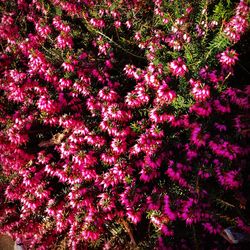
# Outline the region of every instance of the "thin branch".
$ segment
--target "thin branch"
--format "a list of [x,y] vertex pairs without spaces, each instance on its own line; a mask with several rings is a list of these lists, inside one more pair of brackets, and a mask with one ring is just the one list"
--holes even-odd
[[230,204],[230,203],[225,201],[221,199],[217,199],[218,203],[219,201],[220,203],[225,205],[226,206],[234,208],[236,207],[232,204]]
[[145,60],[148,60],[145,57],[139,56],[129,51],[124,48],[119,44],[114,41],[109,37],[100,31],[95,29],[89,25],[89,23],[85,16],[83,14],[83,19],[85,20],[86,28],[90,31],[94,32],[104,37],[112,43],[128,54],[132,55],[131,56]]
[[197,237],[196,230],[195,231],[195,226],[194,225],[192,226],[193,234],[194,244],[195,250],[199,250],[200,249],[199,244]]
[[241,67],[242,67],[244,71],[248,73],[250,76],[250,72],[239,62],[237,62],[240,66]]
[[121,222],[128,234],[130,238],[133,245],[136,246],[136,242],[134,238],[133,234],[128,223],[127,223],[122,217]]
[[230,71],[227,76],[225,78],[222,84],[224,84],[226,81],[232,74]]
[[46,48],[43,46],[42,45],[43,50],[44,50],[51,56],[53,56],[60,60],[62,59],[60,56],[51,50],[50,51]]
[[101,35],[107,39],[121,49],[128,54],[129,54],[137,58],[139,58],[145,60],[146,60],[146,58],[141,56],[139,56],[127,50],[120,45],[114,41],[109,37],[103,33],[97,30],[95,30],[95,32]]

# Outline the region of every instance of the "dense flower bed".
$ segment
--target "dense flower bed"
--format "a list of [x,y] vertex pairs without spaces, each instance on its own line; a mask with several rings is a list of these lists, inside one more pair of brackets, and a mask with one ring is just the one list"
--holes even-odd
[[[70,249],[83,249],[88,246],[106,249],[119,249],[124,242],[117,240],[112,232],[119,228],[128,234],[127,242],[131,240],[134,248],[141,239],[141,249],[146,249],[146,245],[160,249],[173,246],[185,247],[185,237],[200,234],[219,234],[224,227],[233,225],[248,230],[242,219],[237,213],[242,207],[238,206],[242,181],[243,159],[250,150],[246,147],[249,86],[243,90],[228,86],[233,69],[240,57],[233,47],[248,28],[249,7],[246,1],[200,1],[122,0],[118,1],[56,0],[1,0],[0,39],[1,43],[0,64],[0,164],[1,168],[0,197],[0,231],[30,242],[28,247],[38,249],[51,249],[54,244],[64,240]],[[233,202],[235,210],[228,211],[218,205],[228,206],[228,200]]]

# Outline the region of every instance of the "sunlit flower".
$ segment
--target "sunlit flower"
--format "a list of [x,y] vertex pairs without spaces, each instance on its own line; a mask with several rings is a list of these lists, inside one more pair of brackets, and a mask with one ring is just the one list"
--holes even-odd
[[227,50],[218,55],[219,60],[223,68],[224,67],[230,67],[234,65],[235,65],[236,61],[238,61],[238,54],[234,51],[236,50],[230,49],[232,50],[227,49]]
[[169,64],[170,72],[175,76],[179,76],[183,77],[186,73],[187,71],[188,73],[188,70],[183,60],[179,57],[178,59],[173,61]]

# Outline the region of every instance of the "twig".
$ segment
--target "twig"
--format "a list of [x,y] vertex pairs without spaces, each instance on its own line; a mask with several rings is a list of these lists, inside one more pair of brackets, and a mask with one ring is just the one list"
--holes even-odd
[[239,62],[237,62],[240,66],[241,68],[242,66],[243,70],[245,70],[250,76],[250,72]]
[[146,60],[146,58],[141,56],[139,56],[127,50],[120,45],[114,41],[109,37],[103,33],[97,30],[95,30],[95,32],[101,35],[107,39],[121,49],[128,54],[129,54],[137,58],[139,58],[145,60]]
[[195,226],[194,225],[192,226],[193,232],[194,243],[195,247],[194,245],[195,249],[195,250],[199,250],[200,249],[198,239],[197,241],[196,229],[195,231]]
[[230,207],[235,208],[235,206],[230,203],[225,201],[221,199],[217,199],[217,201],[225,205]]
[[136,242],[133,235],[129,225],[122,217],[121,222],[128,234],[130,238],[133,245],[136,246]]
[[224,41],[220,41],[218,44],[212,47],[211,48],[208,52],[205,58],[205,60],[207,60],[214,49],[219,47],[222,43]]
[[114,41],[109,37],[100,31],[95,29],[89,25],[89,23],[85,16],[83,14],[83,17],[86,23],[84,24],[86,24],[86,28],[90,31],[94,32],[104,37],[112,43],[121,49],[128,54],[132,55],[131,56],[145,60],[148,60],[145,57],[139,56],[129,51],[124,48],[119,44]]
[[48,140],[40,142],[38,145],[40,147],[47,147],[60,144],[61,142],[66,136],[68,132],[68,131],[69,130],[65,129],[60,133],[58,133],[54,134],[52,138]]
[[227,76],[225,78],[222,84],[224,84],[226,81],[232,74],[230,71]]
[[54,56],[58,59],[61,60],[60,56],[52,51],[53,50],[50,51],[46,48],[43,46],[42,47],[43,49],[52,56]]

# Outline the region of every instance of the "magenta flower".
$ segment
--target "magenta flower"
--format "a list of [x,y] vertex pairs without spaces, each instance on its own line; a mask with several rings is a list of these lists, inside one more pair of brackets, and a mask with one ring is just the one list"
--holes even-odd
[[71,49],[73,46],[73,41],[71,36],[65,34],[61,34],[56,38],[57,42],[56,47],[60,48],[61,49],[66,49],[68,47]]
[[202,133],[202,128],[197,124],[195,124],[192,129],[190,139],[190,141],[198,147],[205,146],[206,144],[207,139],[210,137],[209,134]]
[[183,77],[188,71],[188,69],[183,60],[180,57],[176,60],[172,61],[169,65],[170,71],[174,76],[179,77],[177,76]]
[[157,103],[162,104],[166,104],[164,103],[170,104],[176,97],[176,93],[174,91],[170,90],[167,84],[164,84],[160,86],[157,91],[157,97],[155,101]]
[[230,51],[227,47],[226,51],[223,52],[218,55],[218,58],[223,68],[231,67],[235,64],[238,59],[238,55],[235,50],[231,49]]
[[196,100],[200,102],[200,101],[204,101],[208,98],[210,97],[210,88],[209,86],[202,83],[198,80],[190,79],[190,83],[192,87],[192,88],[191,92],[195,99]]
[[236,13],[226,25],[225,29],[223,30],[227,37],[234,43],[238,42],[239,41],[242,34],[244,33],[248,26],[248,20],[247,18],[249,14],[249,6],[245,0],[241,0],[239,4],[237,5],[236,9]]

